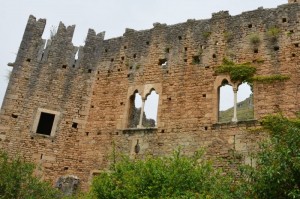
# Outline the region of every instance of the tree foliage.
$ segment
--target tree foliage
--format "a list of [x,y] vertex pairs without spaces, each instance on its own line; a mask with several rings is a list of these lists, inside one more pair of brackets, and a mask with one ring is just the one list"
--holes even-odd
[[279,199],[288,198],[300,198],[300,120],[296,119],[290,120],[280,115],[273,116],[269,116],[264,119],[262,123],[265,129],[269,131],[270,137],[269,141],[262,144],[262,150],[258,153],[257,158],[258,164],[256,168],[249,169],[247,177],[250,179],[251,189],[255,198],[268,199],[275,198]]
[[180,154],[180,151],[175,151],[172,157],[149,157],[145,160],[131,160],[127,157],[123,157],[121,161],[117,162],[111,172],[106,172],[102,173],[94,179],[92,186],[92,191],[95,197],[104,199],[107,198],[113,199],[114,198],[183,198],[235,198],[235,193],[231,190],[235,188],[232,183],[233,182],[232,178],[225,175],[222,175],[220,171],[213,168],[211,163],[201,160],[201,153],[197,152],[193,157],[187,157]]
[[6,153],[0,152],[0,198],[3,199],[34,199],[48,199],[58,198],[59,194],[56,189],[52,188],[50,184],[41,181],[37,177],[33,177],[34,165],[29,163],[25,163],[24,161],[19,158],[9,159]]

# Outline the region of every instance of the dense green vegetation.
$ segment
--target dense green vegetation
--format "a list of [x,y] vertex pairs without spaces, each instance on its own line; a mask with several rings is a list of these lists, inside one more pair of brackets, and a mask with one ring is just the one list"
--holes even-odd
[[0,153],[0,198],[3,199],[50,199],[59,198],[59,192],[55,189],[49,184],[41,181],[39,178],[33,176],[34,165],[29,163],[25,163],[24,161],[19,158],[9,159],[5,153]]

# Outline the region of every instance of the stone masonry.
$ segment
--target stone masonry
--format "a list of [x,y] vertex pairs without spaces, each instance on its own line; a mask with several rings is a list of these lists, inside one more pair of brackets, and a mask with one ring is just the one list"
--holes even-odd
[[[260,126],[259,119],[268,114],[280,112],[289,117],[294,117],[300,109],[299,101],[300,97],[300,4],[293,0],[274,9],[259,9],[232,16],[226,11],[214,13],[211,19],[199,20],[189,20],[184,23],[169,26],[165,24],[155,23],[153,29],[138,31],[128,28],[121,37],[104,40],[104,32],[96,34],[94,30],[89,30],[84,46],[76,47],[71,43],[75,26],[66,27],[60,22],[56,35],[47,41],[41,38],[47,21],[30,16],[24,34],[15,63],[10,63],[13,69],[0,114],[0,149],[7,151],[11,155],[21,154],[26,160],[34,162],[42,169],[37,172],[55,185],[62,176],[72,176],[80,182],[78,186],[87,190],[93,176],[108,167],[113,147],[118,151],[128,154],[133,158],[141,158],[145,155],[168,155],[181,146],[183,153],[189,155],[201,147],[206,148],[206,157],[215,160],[215,166],[229,169],[234,166],[231,160],[248,164],[253,163],[249,155],[256,147],[257,142],[265,137],[262,133],[249,131]],[[218,123],[219,89],[224,79],[230,81],[229,75],[216,75],[215,68],[221,64],[224,57],[238,63],[251,62],[257,69],[256,75],[273,75],[277,74],[290,76],[288,80],[269,83],[253,82],[253,92],[254,120],[225,123]],[[137,91],[145,100],[152,89],[159,95],[157,123],[155,127],[132,126],[132,97]],[[269,34],[272,29],[278,30],[273,35]],[[255,35],[259,42],[251,41]]]

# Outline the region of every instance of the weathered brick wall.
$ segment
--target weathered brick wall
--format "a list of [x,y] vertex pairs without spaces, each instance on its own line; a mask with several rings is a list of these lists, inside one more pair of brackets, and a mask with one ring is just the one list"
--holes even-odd
[[[284,74],[290,76],[289,80],[270,83],[255,82],[253,86],[255,120],[268,114],[280,111],[290,117],[294,117],[296,112],[300,110],[299,103],[299,72],[300,40],[299,21],[300,5],[292,2],[274,9],[259,9],[231,17],[227,12],[214,13],[211,19],[203,20],[189,20],[184,23],[168,26],[157,22],[151,30],[136,31],[128,28],[122,37],[104,40],[104,33],[96,35],[93,30],[89,31],[85,46],[80,48],[79,59],[75,62],[75,54],[78,48],[71,43],[74,27],[65,27],[60,23],[57,34],[43,52],[43,41],[41,37],[45,24],[45,20],[36,21],[34,17],[30,17],[23,38],[1,112],[0,139],[0,147],[12,154],[21,153],[27,159],[41,164],[44,177],[54,182],[61,176],[70,174],[78,176],[83,187],[87,187],[93,171],[107,168],[113,145],[120,151],[135,156],[134,147],[139,142],[140,150],[137,156],[142,156],[147,154],[166,155],[181,146],[184,153],[189,154],[202,147],[207,149],[206,157],[216,160],[216,166],[231,168],[232,150],[243,155],[238,161],[249,163],[249,153],[254,150],[258,141],[265,136],[260,133],[248,132],[249,128],[259,127],[259,122],[253,121],[224,124],[217,124],[218,85],[215,70],[226,56],[237,63],[251,62],[257,69],[256,75]],[[145,98],[152,87],[159,95],[157,127],[146,129],[127,129],[130,97],[136,89]],[[32,131],[38,107],[61,112],[55,136],[41,136]],[[280,30],[275,40],[267,33],[274,27]],[[250,39],[254,34],[260,38],[259,44],[253,44]],[[168,65],[163,66],[158,63],[166,60]],[[73,123],[79,124],[74,128]]]

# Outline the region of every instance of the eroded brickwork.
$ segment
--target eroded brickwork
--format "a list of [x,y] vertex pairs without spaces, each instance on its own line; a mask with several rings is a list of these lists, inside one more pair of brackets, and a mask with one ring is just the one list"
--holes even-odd
[[[30,16],[16,60],[13,64],[12,74],[1,111],[0,140],[0,148],[8,151],[11,155],[22,154],[27,160],[36,162],[43,169],[39,171],[45,178],[55,183],[62,176],[75,176],[79,178],[81,187],[87,188],[94,172],[107,168],[113,145],[118,150],[131,155],[141,157],[148,154],[159,155],[167,155],[180,146],[185,154],[191,154],[202,146],[207,149],[206,157],[215,160],[215,164],[226,169],[233,167],[231,160],[233,152],[243,155],[237,158],[239,162],[250,163],[249,154],[264,135],[258,132],[254,133],[248,130],[259,126],[258,120],[266,115],[280,111],[291,118],[300,110],[299,101],[299,80],[300,32],[299,21],[300,5],[291,1],[274,9],[260,9],[232,16],[226,11],[213,14],[211,19],[203,20],[189,20],[184,23],[168,26],[157,22],[151,30],[136,31],[128,28],[122,37],[105,40],[104,33],[97,34],[90,29],[84,47],[75,47],[71,42],[75,26],[66,27],[61,23],[55,36],[47,42],[41,38],[46,21],[42,19],[38,20]],[[220,65],[225,57],[237,63],[251,62],[257,69],[256,75],[272,75],[277,74],[288,75],[291,79],[269,83],[254,82],[253,89],[254,121],[239,121],[238,123],[218,124],[218,89],[225,76],[218,76],[215,72],[215,68]],[[156,127],[146,128],[129,128],[130,97],[137,90],[144,99],[153,88],[159,95],[158,115]],[[40,119],[38,115],[39,110],[47,110],[54,114],[56,130],[49,135],[37,134],[33,124]],[[270,29],[280,30],[275,35],[270,34]],[[138,142],[140,148],[138,154],[134,151]],[[254,36],[259,38],[259,42],[252,42]],[[79,50],[78,60],[74,58]]]

